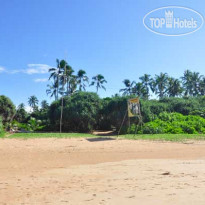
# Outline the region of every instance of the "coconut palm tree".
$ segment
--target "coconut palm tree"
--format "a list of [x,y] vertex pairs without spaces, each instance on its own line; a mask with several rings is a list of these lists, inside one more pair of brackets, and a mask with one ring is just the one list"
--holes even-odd
[[151,85],[151,81],[150,76],[151,75],[145,74],[139,78],[141,81],[143,87],[143,91],[145,88],[146,92],[145,94],[144,92],[144,98],[147,99],[149,98],[149,89]]
[[169,77],[168,80],[167,93],[169,97],[174,97],[181,96],[183,91],[183,89],[181,85],[181,83],[179,79],[174,79],[176,78]]
[[30,96],[28,100],[29,107],[30,105],[32,107],[34,111],[38,109],[38,102],[39,102],[36,96],[32,95],[34,96]]
[[136,83],[134,82],[136,81],[132,81],[132,83],[129,79],[125,79],[123,82],[125,86],[126,87],[122,89],[121,88],[119,92],[123,92],[124,97],[125,95],[129,95],[133,94],[133,88]]
[[101,88],[105,90],[106,90],[106,89],[103,84],[106,83],[107,83],[107,82],[104,77],[103,75],[99,74],[95,76],[91,79],[93,80],[90,85],[90,86],[94,86],[95,84],[97,93],[99,89],[100,88]]
[[44,110],[48,108],[49,106],[48,102],[45,100],[44,99],[41,103],[41,108]]
[[51,99],[54,95],[55,101],[58,99],[58,88],[57,81],[54,82],[51,82],[51,85],[47,85],[48,89],[46,91],[47,95],[50,95]]
[[160,73],[160,75],[155,75],[155,79],[153,80],[152,81],[152,88],[155,93],[158,94],[159,98],[161,98],[165,96],[166,94],[167,87],[168,83],[168,77],[167,73]]
[[52,79],[54,80],[54,84],[55,84],[57,88],[55,89],[57,89],[56,94],[57,100],[58,98],[59,91],[60,85],[61,78],[60,80],[61,76],[62,78],[62,73],[63,73],[67,64],[68,63],[64,60],[59,61],[59,59],[56,60],[57,66],[56,68],[51,68],[49,69],[50,75],[49,80]]
[[86,72],[83,70],[79,70],[76,77],[77,83],[79,86],[79,91],[85,90],[83,91],[85,91],[86,84],[84,83],[89,83],[89,78],[86,76]]
[[135,84],[135,85],[132,89],[132,93],[138,96],[139,97],[146,99],[147,99],[148,94],[147,96],[147,90],[145,86],[144,87],[143,83],[139,82]]

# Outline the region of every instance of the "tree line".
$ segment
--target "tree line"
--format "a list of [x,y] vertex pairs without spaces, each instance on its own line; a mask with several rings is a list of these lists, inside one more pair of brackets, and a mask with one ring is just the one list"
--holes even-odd
[[140,82],[130,81],[128,78],[123,81],[125,88],[120,89],[120,91],[124,96],[131,95],[136,95],[142,98],[147,99],[153,94],[159,97],[159,98],[168,97],[172,97],[193,96],[191,97],[200,96],[204,96],[205,94],[205,76],[202,75],[198,72],[191,72],[190,70],[186,70],[183,75],[183,76],[178,79],[176,78],[171,77],[166,73],[161,73],[152,78],[151,75],[145,74],[141,77],[139,78]]
[[59,95],[62,96],[70,96],[74,93],[78,91],[86,91],[86,87],[91,86],[95,86],[96,88],[96,92],[98,92],[98,90],[102,88],[102,89],[106,90],[104,84],[107,83],[103,75],[99,74],[93,77],[90,83],[89,78],[87,75],[86,71],[81,69],[75,74],[74,70],[65,60],[61,60],[57,59],[56,61],[57,65],[56,68],[50,68],[49,71],[50,75],[49,78],[50,84],[47,85],[48,89],[47,88],[46,93],[51,96],[49,97],[54,97],[55,101],[59,99]]

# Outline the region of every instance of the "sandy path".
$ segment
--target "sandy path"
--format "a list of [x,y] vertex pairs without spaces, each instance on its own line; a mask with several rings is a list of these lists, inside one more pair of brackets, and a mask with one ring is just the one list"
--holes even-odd
[[[0,204],[74,204],[143,204],[189,204],[200,205],[205,204],[205,142],[193,142],[185,144],[179,143],[121,140],[97,141],[91,142],[85,139],[33,139],[27,140],[5,139],[0,140]],[[162,174],[170,172],[167,176]]]

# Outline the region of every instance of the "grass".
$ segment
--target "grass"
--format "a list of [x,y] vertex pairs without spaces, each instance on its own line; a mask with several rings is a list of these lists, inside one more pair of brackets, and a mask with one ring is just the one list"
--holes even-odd
[[125,135],[120,136],[127,139],[140,140],[150,140],[167,141],[176,141],[193,140],[205,140],[205,134],[148,134],[134,135],[128,134],[126,135]]
[[9,138],[27,138],[25,139],[32,138],[72,138],[89,137],[95,137],[94,135],[85,133],[16,133],[11,135],[10,134]]
[[[205,134],[151,134],[144,134],[134,135],[136,136],[129,134],[125,135],[120,135],[119,138],[121,139],[140,140],[149,140],[168,141],[175,141],[194,140],[205,140]],[[21,138],[25,139],[36,138],[79,138],[84,137],[82,138],[101,137],[92,134],[84,133],[40,133],[16,133],[11,135],[7,138]],[[111,136],[114,137],[118,137],[116,136]]]

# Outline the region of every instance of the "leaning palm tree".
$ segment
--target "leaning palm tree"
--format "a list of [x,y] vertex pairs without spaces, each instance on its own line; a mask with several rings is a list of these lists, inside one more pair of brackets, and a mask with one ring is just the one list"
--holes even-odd
[[29,106],[30,106],[34,109],[32,110],[37,110],[38,106],[38,102],[39,102],[36,96],[32,95],[34,96],[29,97],[28,102]]
[[123,92],[123,94],[124,96],[133,94],[133,88],[136,83],[133,81],[132,82],[128,79],[125,79],[123,82],[125,86],[126,87],[122,89],[121,88],[119,92]]
[[86,84],[84,84],[89,82],[88,76],[87,78],[86,73],[84,70],[79,70],[76,77],[77,83],[79,86],[79,91],[85,90],[83,91],[85,91]]
[[103,84],[106,83],[107,83],[107,82],[104,77],[103,75],[99,74],[95,76],[91,79],[93,80],[90,85],[90,86],[94,86],[95,84],[97,93],[99,89],[100,88],[101,88],[105,90],[106,90],[106,89]]

